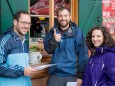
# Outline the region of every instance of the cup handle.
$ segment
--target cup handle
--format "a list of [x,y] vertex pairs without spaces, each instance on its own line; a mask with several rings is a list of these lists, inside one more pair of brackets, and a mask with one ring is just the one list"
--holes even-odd
[[39,55],[38,58],[39,56],[38,60],[40,61],[42,59],[42,55],[40,53]]

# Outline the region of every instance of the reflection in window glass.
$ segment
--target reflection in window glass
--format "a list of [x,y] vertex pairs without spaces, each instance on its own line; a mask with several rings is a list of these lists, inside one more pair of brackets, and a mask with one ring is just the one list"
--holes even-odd
[[[40,15],[49,15],[49,0],[30,0],[30,12],[31,14]],[[54,0],[54,14],[56,17],[56,12],[59,7],[64,6],[70,8],[70,1],[72,0]]]
[[31,0],[30,3],[30,12],[31,14],[40,15],[49,15],[49,0]]
[[62,6],[69,8],[70,8],[70,1],[72,0],[54,0],[54,15],[56,16],[57,9],[61,7]]

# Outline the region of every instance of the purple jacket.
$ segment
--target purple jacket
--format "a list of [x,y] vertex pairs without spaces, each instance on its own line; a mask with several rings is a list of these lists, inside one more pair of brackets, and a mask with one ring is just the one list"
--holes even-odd
[[115,46],[114,48],[104,47],[106,46],[100,48],[96,48],[95,55],[92,56],[89,61],[87,65],[87,66],[86,70],[84,74],[82,86],[115,86]]

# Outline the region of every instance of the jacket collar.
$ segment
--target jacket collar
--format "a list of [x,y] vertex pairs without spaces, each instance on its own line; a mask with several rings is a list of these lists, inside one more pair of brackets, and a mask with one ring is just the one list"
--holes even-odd
[[106,52],[115,52],[115,47],[102,46],[102,47],[95,48],[95,55],[102,54]]
[[[77,26],[72,22],[70,22],[70,25],[68,29],[63,33],[62,38],[70,37],[74,36],[74,34],[73,30],[74,26]],[[61,33],[60,30],[60,25],[59,24],[54,27],[55,28],[57,33]]]
[[[21,38],[14,32],[13,28],[10,28],[5,32],[2,34],[11,34],[12,37],[16,40],[21,40]],[[24,39],[25,41],[25,38]]]

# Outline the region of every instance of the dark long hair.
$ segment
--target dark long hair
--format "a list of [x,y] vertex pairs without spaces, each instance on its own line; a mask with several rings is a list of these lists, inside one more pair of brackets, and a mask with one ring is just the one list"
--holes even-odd
[[102,26],[95,26],[92,28],[91,29],[88,33],[86,37],[86,43],[88,47],[91,51],[93,54],[93,51],[95,48],[94,44],[92,42],[92,33],[94,30],[98,30],[102,31],[103,37],[104,35],[104,40],[101,46],[105,46],[103,45],[110,47],[115,47],[115,42],[113,38],[111,36],[106,27]]

